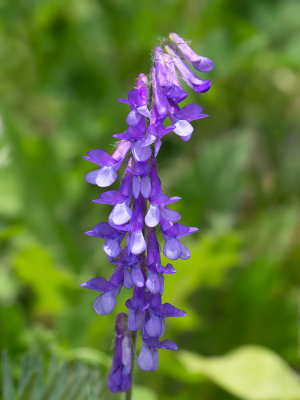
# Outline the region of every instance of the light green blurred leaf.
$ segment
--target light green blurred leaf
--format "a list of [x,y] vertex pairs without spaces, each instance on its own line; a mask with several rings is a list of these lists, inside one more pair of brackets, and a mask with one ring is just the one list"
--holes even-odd
[[83,362],[88,365],[95,366],[106,366],[104,367],[110,366],[111,362],[111,358],[104,353],[103,353],[98,350],[92,348],[84,347],[80,347],[72,349],[64,349],[58,346],[53,349],[56,354],[61,357],[65,360],[72,361],[79,361]]
[[[193,309],[188,300],[193,293],[201,286],[206,286],[213,287],[220,284],[227,270],[232,267],[237,265],[240,255],[240,237],[236,232],[232,231],[221,234],[208,233],[196,242],[186,243],[191,252],[191,258],[187,260],[177,260],[172,262],[177,272],[175,275],[169,276],[165,283],[164,299],[184,309],[188,314],[188,318],[175,319],[169,322],[171,326],[176,326],[176,329],[196,329],[199,324],[199,317]],[[169,262],[164,255],[162,259],[164,266]]]
[[15,391],[12,376],[11,370],[10,361],[7,351],[3,351],[2,356],[2,372],[1,381],[3,400],[10,400],[14,397],[14,393]]
[[13,300],[16,296],[18,292],[18,286],[19,286],[7,267],[2,265],[2,267],[0,270],[0,301],[5,301],[9,302]]
[[62,288],[73,287],[72,278],[68,272],[57,269],[53,262],[52,258],[44,248],[35,246],[25,249],[19,252],[15,258],[13,265],[16,273],[23,283],[29,286],[33,291],[36,297],[36,302],[34,303],[36,312],[52,313],[60,310],[65,307],[66,303],[65,297],[63,297]]
[[271,210],[266,210],[262,213],[258,214],[255,220],[253,220],[246,234],[246,241],[255,255],[273,262],[281,262],[288,252],[300,217],[299,208],[298,204],[290,204],[290,207],[277,207]]
[[133,400],[158,400],[158,398],[155,393],[151,390],[145,387],[136,385],[133,388]]
[[[177,260],[172,263],[177,270],[177,274],[166,282],[165,297],[180,301],[193,292],[200,284],[212,286],[219,284],[223,277],[226,270],[231,267],[237,265],[240,255],[240,238],[238,234],[232,231],[221,235],[217,235],[213,233],[208,233],[196,242],[191,242],[188,246],[191,252],[191,258],[187,260]],[[167,263],[169,261],[163,256],[163,262]],[[180,290],[177,289],[180,285]]]
[[234,395],[246,400],[295,400],[300,398],[300,382],[299,378],[293,370],[275,353],[263,347],[255,346],[244,346],[222,357],[214,357],[206,358],[190,352],[185,352],[181,351],[178,355],[186,370],[193,374],[199,374],[204,375],[215,383]]

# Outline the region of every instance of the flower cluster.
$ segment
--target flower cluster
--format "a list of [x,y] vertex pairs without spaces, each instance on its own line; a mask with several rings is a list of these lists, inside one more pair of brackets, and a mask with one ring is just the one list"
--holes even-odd
[[[104,239],[103,249],[110,263],[114,265],[114,271],[109,281],[98,277],[82,284],[86,288],[98,291],[100,295],[95,299],[94,306],[97,313],[101,315],[110,313],[116,305],[116,299],[122,287],[129,289],[133,288],[132,297],[126,301],[128,312],[128,318],[122,313],[117,318],[116,331],[117,335],[114,359],[108,382],[111,391],[126,391],[131,383],[130,373],[133,353],[129,332],[142,331],[142,344],[137,360],[139,367],[144,370],[155,370],[158,366],[158,348],[177,349],[176,344],[169,340],[160,340],[165,328],[165,318],[186,316],[185,312],[168,303],[162,303],[162,296],[164,289],[164,275],[177,272],[171,264],[162,266],[160,248],[157,235],[159,229],[164,240],[163,253],[170,260],[190,258],[190,250],[180,241],[182,237],[196,232],[198,228],[188,227],[178,223],[181,217],[179,213],[168,208],[169,205],[178,201],[180,197],[169,197],[163,193],[157,169],[156,160],[164,136],[173,131],[184,141],[189,141],[194,130],[191,121],[206,117],[199,105],[189,104],[181,108],[177,105],[187,97],[187,93],[183,90],[177,72],[185,83],[195,91],[202,93],[208,91],[212,82],[200,78],[191,70],[186,61],[199,71],[204,72],[210,71],[213,67],[212,61],[193,52],[186,42],[173,32],[154,52],[154,64],[149,77],[142,73],[138,77],[137,86],[128,93],[127,99],[118,99],[131,107],[127,119],[128,127],[124,133],[112,135],[120,141],[112,156],[101,149],[90,150],[84,158],[100,167],[86,175],[86,181],[102,188],[112,185],[116,181],[118,170],[125,165],[119,190],[106,191],[94,202],[113,206],[107,222],[101,222],[85,234]],[[171,125],[167,125],[167,117],[171,121]]]

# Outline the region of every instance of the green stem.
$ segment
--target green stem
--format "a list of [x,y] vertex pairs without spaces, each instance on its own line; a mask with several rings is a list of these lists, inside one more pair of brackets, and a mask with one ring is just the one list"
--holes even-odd
[[132,380],[132,384],[130,388],[125,394],[125,400],[132,400],[132,392],[134,377],[135,356],[136,350],[136,343],[137,333],[138,332],[134,331],[132,332],[131,333],[132,351],[133,356],[132,360],[131,375]]

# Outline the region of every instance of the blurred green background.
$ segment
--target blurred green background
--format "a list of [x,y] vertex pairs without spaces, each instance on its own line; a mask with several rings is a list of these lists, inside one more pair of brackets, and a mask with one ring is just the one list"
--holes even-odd
[[[173,133],[164,138],[158,162],[165,193],[184,198],[174,208],[182,214],[184,224],[200,227],[199,233],[184,242],[192,249],[192,259],[173,263],[179,273],[166,279],[165,299],[188,311],[188,318],[167,321],[165,337],[175,340],[181,349],[176,352],[160,351],[160,368],[154,374],[136,370],[135,400],[231,400],[236,399],[271,400],[300,399],[298,325],[300,238],[299,196],[300,192],[299,122],[300,93],[300,2],[291,0],[209,0],[154,0],[150,1],[102,0],[0,0],[0,244],[0,348],[8,351],[11,367],[4,353],[2,365],[4,400],[23,398],[30,362],[34,368],[41,363],[50,370],[42,385],[49,385],[55,369],[71,375],[70,382],[81,381],[81,394],[75,399],[119,399],[105,390],[105,381],[112,353],[114,319],[128,293],[121,295],[119,305],[112,315],[100,317],[94,312],[92,304],[95,294],[79,288],[80,283],[95,276],[110,277],[111,268],[102,252],[102,241],[85,236],[83,232],[107,218],[110,207],[93,204],[91,200],[99,196],[99,189],[84,182],[84,176],[93,166],[81,158],[89,149],[101,147],[112,153],[112,134],[126,130],[127,106],[116,101],[132,88],[139,73],[150,71],[152,50],[171,31],[191,41],[194,51],[213,59],[216,68],[204,77],[213,80],[212,90],[202,95],[190,94],[190,101],[200,103],[211,117],[196,123],[192,139],[185,144]],[[72,399],[53,387],[45,399]],[[19,384],[14,398],[9,371]],[[88,379],[95,376],[98,386]]]

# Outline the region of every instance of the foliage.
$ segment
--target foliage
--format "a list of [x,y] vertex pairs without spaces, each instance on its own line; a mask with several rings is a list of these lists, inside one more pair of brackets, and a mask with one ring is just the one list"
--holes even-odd
[[188,352],[180,352],[179,357],[187,369],[192,373],[201,373],[205,375],[210,379],[240,398],[248,400],[257,400],[296,399],[300,397],[300,379],[281,359],[272,352],[261,347],[255,346],[244,346],[225,356],[208,358],[198,356]]
[[86,400],[107,399],[111,397],[106,388],[105,383],[97,370],[93,370],[84,365],[79,363],[72,365],[59,363],[55,357],[51,359],[46,372],[43,371],[43,361],[39,355],[32,355],[26,354],[23,359],[20,377],[17,383],[14,382],[13,376],[8,355],[4,352],[2,358],[2,390],[3,400],[10,400],[14,399],[19,400]]

